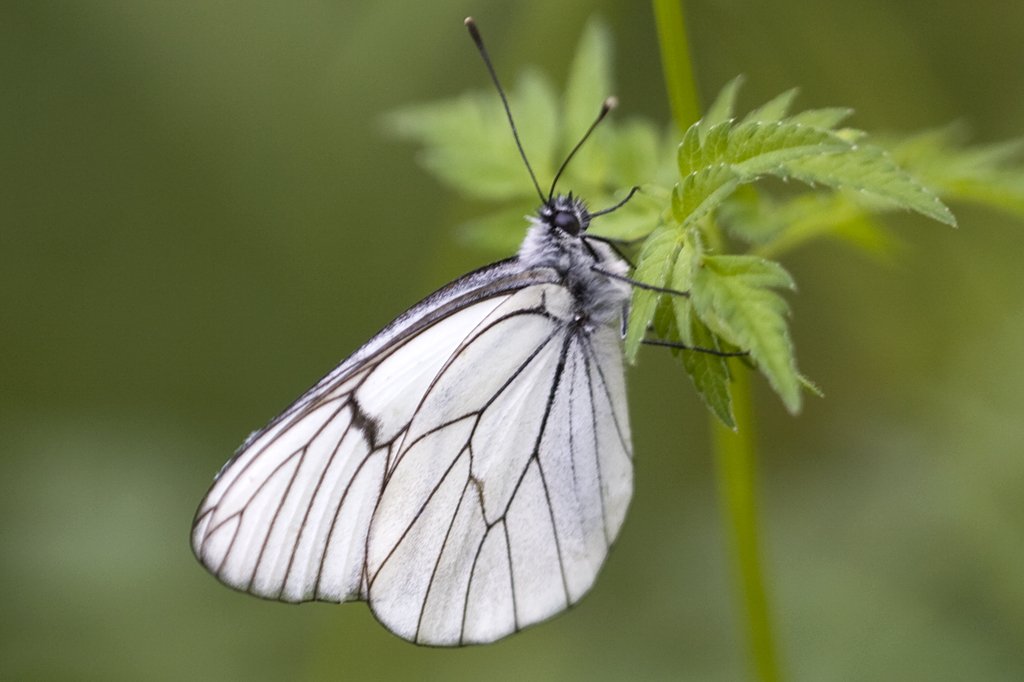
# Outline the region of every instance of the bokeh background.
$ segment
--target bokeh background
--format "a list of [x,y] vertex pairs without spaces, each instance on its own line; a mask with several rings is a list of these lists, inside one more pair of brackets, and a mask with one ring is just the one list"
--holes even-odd
[[[636,502],[594,592],[567,614],[492,646],[450,651],[413,647],[383,631],[362,604],[283,606],[226,590],[195,563],[187,541],[192,514],[214,473],[242,440],[388,320],[432,289],[491,258],[460,243],[452,225],[486,209],[454,197],[414,164],[414,150],[382,133],[381,115],[403,105],[490,86],[460,20],[474,13],[506,78],[535,63],[562,82],[584,20],[600,12],[614,34],[621,112],[667,120],[653,21],[647,3],[573,0],[400,2],[274,1],[6,0],[0,8],[0,325],[0,678],[14,680],[652,679],[739,680],[748,672],[716,501],[705,412],[668,354],[648,349],[629,375],[637,470]],[[909,247],[888,265],[828,244],[802,250],[786,262],[802,288],[792,298],[800,365],[828,394],[791,418],[765,389],[757,394],[766,567],[785,671],[794,680],[1024,680],[1024,286],[1024,225],[992,212],[956,206],[960,230],[902,216],[896,230]],[[862,0],[693,1],[687,7],[700,88],[707,99],[735,73],[747,74],[746,106],[799,84],[802,106],[849,105],[858,109],[852,124],[872,130],[914,130],[964,119],[985,142],[1024,134],[1024,3]]]

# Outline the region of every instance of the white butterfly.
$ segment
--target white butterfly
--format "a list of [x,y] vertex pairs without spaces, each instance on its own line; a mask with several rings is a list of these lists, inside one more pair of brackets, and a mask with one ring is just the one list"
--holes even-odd
[[[220,472],[197,512],[192,534],[193,551],[204,566],[228,586],[262,597],[292,602],[365,600],[388,630],[420,644],[449,645],[489,642],[548,618],[574,604],[590,589],[626,514],[632,491],[632,451],[623,375],[620,331],[629,295],[628,266],[609,244],[585,233],[593,214],[573,195],[547,195],[516,256],[457,279],[405,312],[246,442]],[[473,25],[466,20],[493,77],[493,70]]]

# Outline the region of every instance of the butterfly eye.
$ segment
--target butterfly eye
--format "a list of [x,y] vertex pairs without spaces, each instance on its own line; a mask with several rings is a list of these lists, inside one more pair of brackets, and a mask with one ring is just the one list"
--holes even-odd
[[573,212],[565,211],[559,211],[554,214],[551,223],[556,227],[563,231],[575,236],[579,234],[580,230],[580,224],[578,218]]

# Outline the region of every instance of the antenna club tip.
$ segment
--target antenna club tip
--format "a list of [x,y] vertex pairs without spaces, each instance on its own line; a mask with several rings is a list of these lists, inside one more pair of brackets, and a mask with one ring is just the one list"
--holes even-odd
[[617,108],[619,102],[617,97],[613,96],[608,96],[604,101],[602,107],[606,112]]
[[473,17],[465,17],[464,24],[469,31],[474,41],[479,45],[482,43],[482,38]]

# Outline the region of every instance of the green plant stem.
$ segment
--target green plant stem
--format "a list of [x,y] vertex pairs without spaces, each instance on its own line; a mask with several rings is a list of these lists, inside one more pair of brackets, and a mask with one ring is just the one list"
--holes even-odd
[[693,72],[685,23],[685,17],[681,0],[653,0],[652,4],[656,23],[660,48],[662,68],[673,118],[680,131],[684,131],[700,118],[701,109]]
[[740,363],[731,361],[731,368],[734,379],[731,385],[732,403],[737,431],[730,430],[715,417],[711,416],[717,476],[722,516],[731,536],[731,548],[736,588],[743,601],[743,615],[752,663],[758,679],[764,682],[776,682],[780,678],[759,551],[756,482],[756,461],[750,371]]
[[[739,363],[731,362],[734,380],[730,387],[737,431],[728,430],[714,415],[710,415],[723,520],[729,536],[738,596],[742,599],[742,611],[751,659],[757,679],[763,682],[777,682],[780,678],[760,560],[757,518],[754,431],[749,370]],[[686,33],[683,6],[681,0],[652,0],[667,91],[674,119],[681,132],[700,117],[700,109]]]

